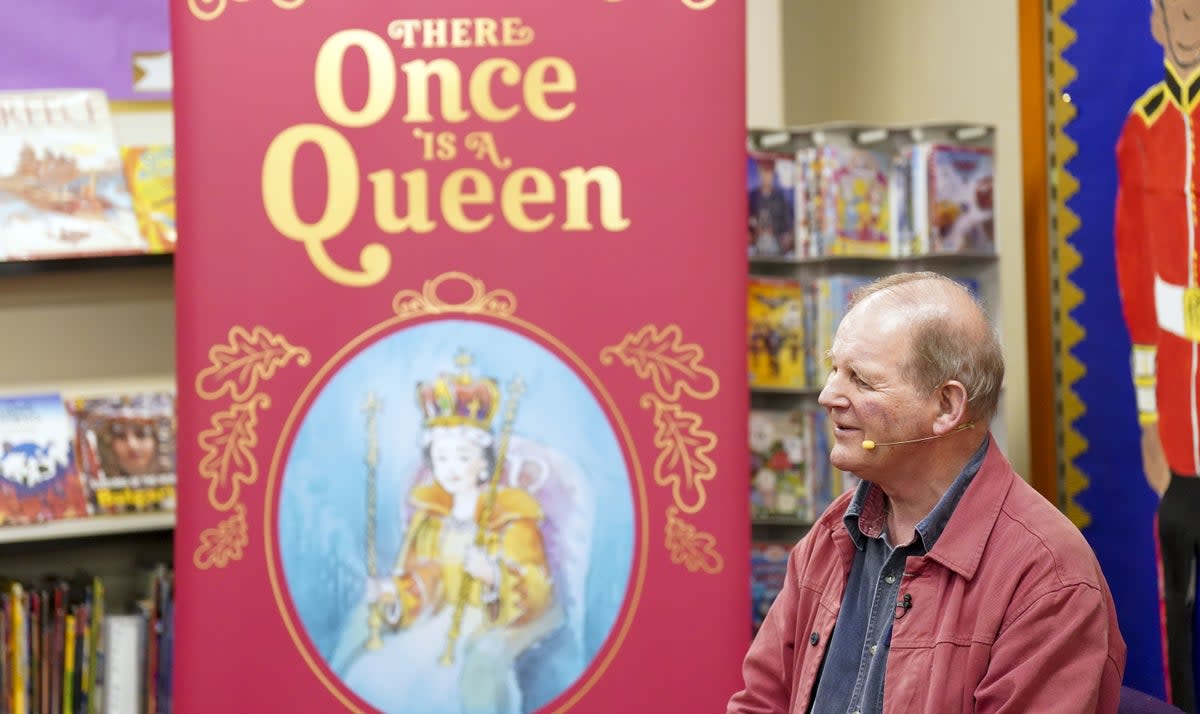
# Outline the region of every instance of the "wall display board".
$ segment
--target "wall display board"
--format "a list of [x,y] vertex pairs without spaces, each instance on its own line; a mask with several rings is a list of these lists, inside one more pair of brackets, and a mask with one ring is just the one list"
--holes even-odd
[[[161,0],[7,0],[4,4],[4,22],[6,26],[22,28],[20,32],[7,33],[0,47],[0,88],[14,90],[81,88],[102,90],[110,100],[119,102],[169,99],[171,74],[169,3]],[[192,0],[192,5],[215,4],[204,0]]]
[[1200,481],[1195,478],[1200,464],[1200,289],[1197,280],[1197,130],[1200,70],[1200,1],[1158,0],[1107,7],[1053,0],[1047,16],[1023,18],[1027,178],[1041,173],[1042,183],[1030,182],[1031,230],[1030,267],[1047,275],[1031,275],[1031,286],[1046,281],[1042,297],[1031,299],[1031,316],[1040,308],[1052,315],[1044,330],[1031,335],[1030,364],[1046,373],[1031,375],[1031,402],[1047,404],[1057,438],[1042,454],[1053,461],[1053,489],[1061,505],[1093,545],[1110,582],[1129,652],[1125,683],[1195,712],[1194,609]]

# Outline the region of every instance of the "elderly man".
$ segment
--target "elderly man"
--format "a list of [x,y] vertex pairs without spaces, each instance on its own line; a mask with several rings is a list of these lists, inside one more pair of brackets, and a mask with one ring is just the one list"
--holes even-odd
[[790,555],[786,582],[744,661],[745,688],[729,702],[728,713],[961,712],[1116,712],[1126,655],[1109,590],[1092,551],[1074,525],[1019,477],[994,443],[987,426],[997,407],[1004,367],[998,340],[983,311],[960,284],[932,272],[885,277],[861,290],[838,328],[831,352],[832,370],[818,401],[828,410],[834,431],[831,463],[864,479],[856,490],[834,501]]

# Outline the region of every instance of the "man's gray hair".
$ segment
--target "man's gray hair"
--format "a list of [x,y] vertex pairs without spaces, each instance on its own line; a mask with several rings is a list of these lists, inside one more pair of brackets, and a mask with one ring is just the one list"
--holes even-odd
[[[914,319],[911,328],[911,356],[907,363],[907,377],[918,387],[932,391],[951,379],[964,384],[967,395],[967,412],[970,419],[987,422],[997,410],[1005,369],[1003,354],[997,332],[982,305],[961,283],[938,273],[925,271],[893,274],[874,281],[857,291],[852,297],[850,308],[876,293],[900,307],[910,308]],[[965,319],[949,319],[936,311],[919,309],[933,301],[946,302],[956,294],[972,308],[973,315]]]

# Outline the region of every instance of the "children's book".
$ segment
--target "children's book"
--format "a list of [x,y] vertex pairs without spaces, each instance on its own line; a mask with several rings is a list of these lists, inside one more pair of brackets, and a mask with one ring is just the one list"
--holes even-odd
[[144,253],[149,246],[139,230],[105,94],[99,90],[0,91],[0,260],[12,261]]
[[993,154],[988,148],[947,145],[933,145],[928,149],[927,192],[929,227],[929,254],[961,253],[990,255],[996,252],[993,207]]
[[805,363],[804,320],[804,297],[801,281],[789,278],[751,276],[748,287],[748,358],[749,382],[752,387],[782,388],[789,389],[807,387]]
[[757,518],[779,517],[807,521],[812,518],[811,500],[808,481],[808,463],[810,459],[810,444],[807,435],[808,424],[799,410],[752,409],[749,414],[749,440],[751,452],[751,493],[752,515]]
[[160,145],[126,146],[121,148],[121,154],[133,204],[141,232],[148,242],[148,250],[152,253],[165,253],[174,252],[177,240],[176,221],[174,146],[169,144]]
[[71,408],[75,420],[76,444],[80,468],[96,513],[116,513],[161,510],[174,510],[176,478],[176,420],[174,395],[165,391],[138,394],[74,399]]
[[756,634],[779,593],[783,588],[786,580],[787,562],[791,544],[781,542],[757,541],[752,543],[751,560],[752,630],[752,634]]
[[27,524],[88,515],[88,505],[71,448],[72,438],[69,415],[59,394],[38,394],[25,396],[0,397],[0,524],[7,525]]
[[795,164],[792,156],[787,154],[761,153],[749,153],[747,167],[748,223],[749,233],[749,257],[793,258],[796,254],[794,208],[795,194]]

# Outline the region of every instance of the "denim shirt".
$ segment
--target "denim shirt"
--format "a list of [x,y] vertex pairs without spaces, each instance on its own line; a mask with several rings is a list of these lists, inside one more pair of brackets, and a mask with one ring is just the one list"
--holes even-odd
[[911,607],[938,605],[905,601],[899,590],[906,558],[927,554],[944,530],[958,502],[976,474],[988,450],[989,435],[928,515],[915,526],[916,537],[909,545],[894,548],[885,536],[886,512],[883,492],[869,482],[861,482],[842,520],[856,548],[840,612],[821,671],[811,710],[814,714],[877,713],[882,711],[884,679],[893,621],[904,616]]

